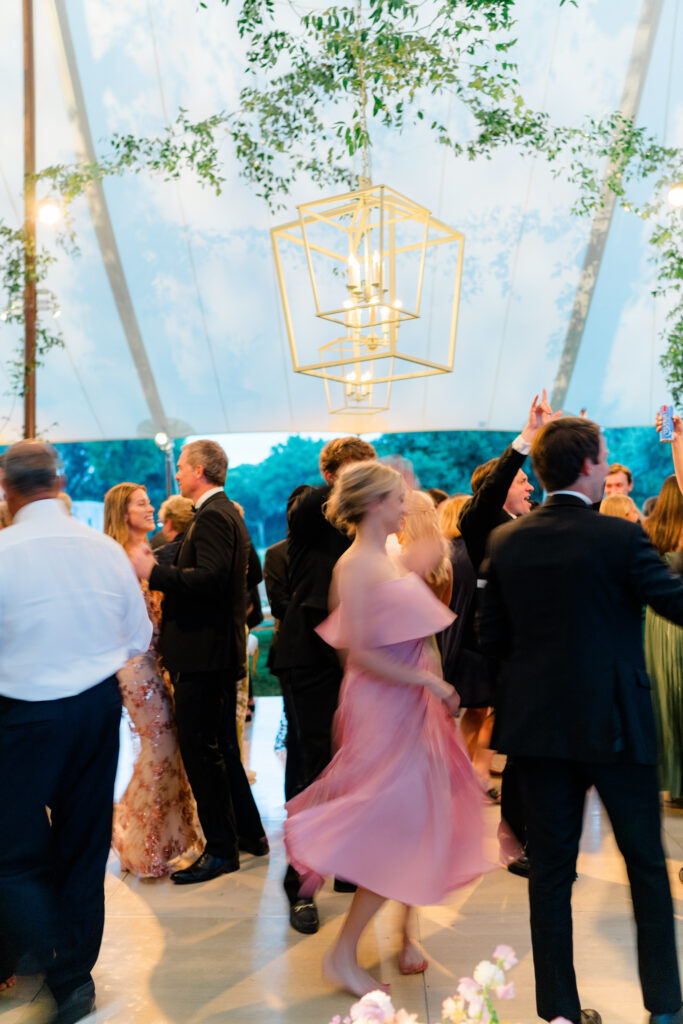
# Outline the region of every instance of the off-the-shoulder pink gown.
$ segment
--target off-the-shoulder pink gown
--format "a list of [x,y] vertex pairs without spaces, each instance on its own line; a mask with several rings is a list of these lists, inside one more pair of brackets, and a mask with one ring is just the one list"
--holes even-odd
[[[318,629],[323,639],[336,648],[350,648],[335,723],[336,755],[317,780],[288,803],[285,842],[290,861],[302,877],[301,896],[310,896],[328,876],[342,877],[382,896],[413,905],[432,904],[499,863],[497,842],[484,843],[482,791],[455,724],[442,703],[423,686],[394,684],[366,673],[353,663],[353,643],[347,632],[344,607],[340,605]],[[447,627],[454,616],[414,573],[379,583],[372,588],[372,613],[362,645],[382,649],[393,658],[410,666],[434,671],[433,655],[424,639]]]

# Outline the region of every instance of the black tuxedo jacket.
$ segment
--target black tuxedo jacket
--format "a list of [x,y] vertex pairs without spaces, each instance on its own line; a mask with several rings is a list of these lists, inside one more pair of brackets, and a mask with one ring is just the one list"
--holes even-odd
[[501,659],[492,747],[513,756],[534,756],[585,761],[623,760],[634,763],[656,764],[657,754],[649,679],[645,669],[642,642],[642,605],[648,604],[661,615],[683,626],[683,583],[669,572],[639,524],[598,514],[578,497],[559,495],[550,497],[544,506],[497,529],[490,537],[487,559],[482,569],[488,580],[477,616],[481,648]]
[[477,492],[462,510],[459,522],[459,527],[476,574],[484,558],[488,538],[492,530],[510,520],[510,515],[503,509],[509,489],[517,473],[527,457],[509,445],[499,459],[497,466],[486,478]]
[[224,671],[228,681],[238,680],[244,673],[246,646],[245,636],[247,567],[250,539],[241,515],[224,492],[211,496],[200,506],[188,528],[174,564],[169,566],[158,565],[151,571],[149,588],[164,591],[161,637],[161,651],[165,666],[171,671],[183,672]]
[[313,487],[305,485],[295,489],[288,500],[287,513],[288,523],[287,544],[290,599],[279,632],[275,665],[278,670],[300,667],[339,666],[337,654],[315,632],[315,628],[328,615],[328,596],[334,565],[350,544],[350,539],[331,525],[324,515],[322,509],[331,492],[331,486]]

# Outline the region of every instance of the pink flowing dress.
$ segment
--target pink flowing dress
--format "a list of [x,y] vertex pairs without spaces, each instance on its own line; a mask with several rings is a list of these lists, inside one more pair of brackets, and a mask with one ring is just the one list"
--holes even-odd
[[[350,648],[335,721],[335,757],[317,780],[288,803],[285,842],[290,861],[302,877],[301,896],[311,896],[328,876],[340,877],[385,897],[412,905],[437,904],[450,892],[500,864],[498,843],[493,835],[484,840],[482,792],[456,725],[441,701],[422,686],[393,684],[367,673],[353,664],[353,647],[345,626],[344,607],[340,605],[317,630],[335,648]],[[393,658],[417,669],[436,670],[433,652],[424,640],[449,625],[454,616],[414,573],[374,585],[363,646],[381,649]],[[516,855],[511,849],[506,860]]]

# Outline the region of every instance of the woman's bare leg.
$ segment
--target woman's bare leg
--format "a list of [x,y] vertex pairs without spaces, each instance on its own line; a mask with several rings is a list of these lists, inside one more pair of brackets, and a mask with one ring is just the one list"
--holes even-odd
[[360,967],[357,958],[357,947],[361,934],[385,901],[384,897],[365,889],[358,888],[354,896],[348,913],[335,944],[323,959],[323,969],[326,976],[359,997],[375,989],[387,990],[388,986],[381,985],[367,972]]
[[474,761],[475,754],[477,750],[477,743],[479,734],[486,718],[487,708],[467,708],[462,711],[460,718],[460,725],[461,733],[471,760]]
[[475,750],[472,756],[473,764],[479,776],[490,779],[490,770],[491,764],[495,751],[490,747],[491,737],[495,717],[492,712],[491,714],[485,714],[475,742]]
[[428,966],[428,962],[414,940],[414,918],[415,914],[413,906],[405,905],[405,911],[402,928],[402,948],[398,959],[400,974],[413,974],[422,973]]

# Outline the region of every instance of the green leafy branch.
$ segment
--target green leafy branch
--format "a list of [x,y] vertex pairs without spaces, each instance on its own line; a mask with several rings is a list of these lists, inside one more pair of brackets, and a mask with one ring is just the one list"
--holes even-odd
[[[5,298],[5,306],[0,312],[0,320],[9,325],[24,326],[25,260],[29,243],[24,229],[12,229],[0,221],[0,282]],[[35,359],[31,365],[26,365],[23,341],[19,342],[12,357],[6,363],[10,379],[10,393],[20,396],[24,395],[26,374],[35,373],[37,367],[43,365],[45,357],[50,350],[63,347],[64,343],[61,333],[57,330],[51,329],[43,323],[37,310]],[[33,253],[33,275],[37,288],[46,278],[50,267],[55,261],[55,257],[42,247]]]

